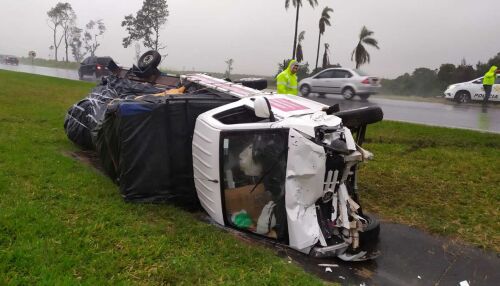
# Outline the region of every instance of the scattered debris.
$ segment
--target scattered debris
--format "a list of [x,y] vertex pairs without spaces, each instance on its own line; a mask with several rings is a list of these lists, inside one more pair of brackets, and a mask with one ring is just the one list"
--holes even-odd
[[422,279],[420,275],[416,276],[419,278],[417,279]]
[[330,272],[331,274],[332,270],[330,267],[326,267],[325,270],[325,272]]
[[459,286],[469,286],[469,284],[467,280],[463,280],[465,281],[461,281],[459,284]]
[[340,279],[345,280],[345,277],[341,276],[339,276]]
[[363,282],[359,285],[362,286],[366,286],[365,282]]
[[339,265],[337,264],[318,264],[318,266],[323,267],[339,267]]

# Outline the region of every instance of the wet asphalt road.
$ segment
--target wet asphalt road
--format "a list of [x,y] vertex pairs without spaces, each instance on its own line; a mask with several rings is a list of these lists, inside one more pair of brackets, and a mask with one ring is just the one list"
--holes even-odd
[[29,73],[49,76],[69,79],[78,80],[78,75],[76,70],[62,69],[56,68],[42,67],[38,66],[24,65],[21,64],[17,66],[0,64],[0,69]]
[[[437,236],[430,235],[421,230],[404,225],[385,222],[381,222],[381,227],[379,239],[372,247],[380,252],[379,256],[373,260],[358,262],[346,262],[337,258],[323,259],[314,258],[266,239],[225,227],[219,226],[204,214],[197,216],[202,220],[213,224],[229,232],[248,243],[263,245],[275,251],[278,255],[292,263],[298,264],[306,271],[313,274],[326,281],[339,283],[343,285],[369,286],[374,285],[394,286],[407,285],[452,285],[456,286],[464,280],[472,286],[480,286],[500,285],[500,257],[496,253],[488,252]],[[318,264],[330,264],[331,273],[326,271],[326,267]]]
[[338,104],[340,105],[341,110],[358,108],[366,106],[370,106],[377,105],[381,107],[384,113],[384,119],[397,121],[410,122],[429,125],[468,129],[500,133],[500,105],[494,103],[490,103],[486,106],[482,106],[480,103],[458,104],[454,102],[438,103],[409,101],[403,100],[387,99],[374,95],[365,101],[355,98],[351,100],[346,100],[340,95],[326,95],[326,98],[319,98],[312,94],[309,99],[312,99],[329,105]]
[[[11,65],[0,64],[0,69],[36,74],[49,76],[68,79],[75,80],[79,80],[77,70],[65,69],[45,67],[28,65],[23,65],[21,64],[17,66]],[[85,77],[84,80],[87,81],[93,81],[96,79],[89,77]]]
[[[337,282],[343,285],[448,285],[458,285],[462,281],[466,281],[471,285],[500,285],[500,258],[494,253],[485,252],[476,248],[465,246],[446,239],[430,235],[420,230],[404,225],[389,223],[382,223],[378,248],[382,254],[374,260],[362,262],[343,262],[338,259],[322,260],[315,260],[304,255],[296,259],[306,270],[314,273],[325,280]],[[319,267],[318,263],[337,263],[339,267],[333,268],[331,273],[325,272],[325,267]]]
[[[418,102],[401,100],[387,99],[374,95],[367,100],[363,101],[356,97],[352,101],[345,100],[339,95],[326,95],[326,98],[319,98],[313,94],[309,98],[330,105],[338,103],[340,104],[341,109],[351,109],[365,106],[378,105],[384,110],[384,119],[391,120],[424,124],[438,126],[460,128],[500,133],[500,104],[491,104],[486,107],[482,107],[479,103],[465,104],[457,104],[453,102],[441,103]],[[45,75],[76,80],[78,80],[77,70],[60,69],[26,65],[13,66],[0,64],[0,69]],[[89,77],[84,79],[87,81],[94,81],[95,79]]]

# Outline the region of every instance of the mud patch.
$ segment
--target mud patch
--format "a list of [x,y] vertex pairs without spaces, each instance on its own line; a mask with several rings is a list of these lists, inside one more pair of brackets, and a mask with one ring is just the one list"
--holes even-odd
[[106,175],[106,173],[97,153],[95,151],[83,150],[77,150],[79,151],[69,152],[63,152],[63,154],[69,157],[71,157],[85,164],[94,168],[101,173],[105,175]]

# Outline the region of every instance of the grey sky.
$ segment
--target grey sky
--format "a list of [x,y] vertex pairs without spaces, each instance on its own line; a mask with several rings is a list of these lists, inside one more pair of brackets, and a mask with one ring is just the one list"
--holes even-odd
[[[420,67],[438,68],[441,63],[448,62],[458,64],[464,57],[470,64],[486,60],[500,51],[499,25],[495,21],[500,10],[500,0],[349,0],[319,0],[319,6],[315,9],[305,5],[301,12],[299,31],[306,30],[304,46],[305,59],[314,67],[318,35],[318,22],[322,9],[326,6],[333,8],[332,27],[328,27],[322,39],[331,45],[331,62],[351,68],[350,54],[357,43],[358,34],[363,25],[374,31],[380,45],[380,50],[369,48],[372,62],[361,68],[374,74],[386,77],[393,77]],[[284,0],[167,0],[170,12],[167,24],[162,33],[163,40],[167,45],[168,56],[162,66],[179,70],[200,70],[221,72],[225,70],[225,60],[232,57],[235,61],[233,72],[238,73],[271,75],[275,73],[278,62],[291,56],[295,9],[284,10]],[[0,0],[0,53],[27,56],[29,50],[35,50],[40,57],[48,58],[52,32],[46,25],[47,11],[59,1],[55,0]],[[79,27],[93,19],[103,19],[107,29],[97,54],[113,56],[121,65],[131,66],[134,56],[134,47],[124,49],[121,44],[126,31],[119,25],[126,14],[134,13],[142,6],[142,1],[121,0],[68,0],[60,2],[69,2],[77,14]]]

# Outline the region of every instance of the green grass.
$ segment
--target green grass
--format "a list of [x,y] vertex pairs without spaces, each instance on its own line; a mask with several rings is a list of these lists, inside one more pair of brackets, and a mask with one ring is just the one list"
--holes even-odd
[[64,284],[69,285],[79,284],[96,285],[132,284],[149,285],[159,284],[184,285],[213,284],[252,285],[296,285],[323,284],[320,280],[307,274],[297,266],[277,257],[272,250],[242,242],[213,226],[199,221],[192,214],[168,205],[130,204],[124,203],[115,185],[107,178],[90,167],[64,155],[65,152],[77,150],[66,138],[62,126],[66,109],[91,90],[92,84],[88,83],[5,71],[0,72],[0,285]]
[[[66,109],[88,92],[93,84],[89,83],[4,71],[0,71],[0,194],[0,285],[61,284],[222,284],[255,284],[295,285],[322,284],[319,280],[305,273],[299,268],[277,257],[271,250],[241,242],[229,234],[198,220],[191,214],[168,205],[127,204],[123,202],[115,185],[107,178],[90,167],[63,154],[77,149],[65,136],[62,126]],[[376,158],[361,168],[360,183],[364,207],[388,220],[415,225],[434,233],[446,235],[472,244],[499,251],[500,151],[500,135],[392,122],[385,122],[369,127],[366,148],[375,153]]]
[[360,188],[366,190],[361,194],[364,206],[388,220],[414,225],[434,233],[444,235],[485,248],[500,251],[500,135],[461,130],[392,122],[384,122],[368,128],[366,148],[375,154],[375,159],[362,167],[360,175]]

